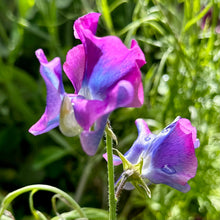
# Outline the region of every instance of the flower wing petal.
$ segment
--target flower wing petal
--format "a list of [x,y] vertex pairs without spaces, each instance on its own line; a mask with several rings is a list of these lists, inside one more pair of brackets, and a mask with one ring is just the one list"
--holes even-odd
[[89,130],[85,130],[81,133],[80,137],[81,143],[83,149],[87,154],[91,156],[95,154],[99,145],[100,142],[103,135],[103,134],[107,120],[108,116],[109,115],[105,115],[98,119],[97,119],[95,124],[94,129],[93,131]]
[[128,161],[134,164],[135,164],[139,161],[140,157],[146,149],[148,149],[155,135],[152,134],[148,127],[146,122],[142,119],[137,119],[135,122],[136,125],[138,130],[138,137],[129,150],[124,155]]
[[62,100],[62,97],[65,92],[64,91],[62,80],[62,70],[61,63],[59,58],[54,58],[52,61],[48,62],[46,57],[42,49],[39,49],[36,51],[36,55],[41,65],[40,66],[40,72],[45,82],[47,91],[47,103],[46,108],[44,113],[37,123],[34,124],[28,131],[34,135],[38,135],[46,132],[52,129],[57,126],[58,126],[59,122],[59,116],[60,108]]
[[[121,164],[122,162],[122,160],[120,159],[121,158],[115,155],[113,155],[113,162],[114,166],[117,166]],[[103,158],[107,161],[108,161],[107,154],[106,152],[104,155],[103,153]]]

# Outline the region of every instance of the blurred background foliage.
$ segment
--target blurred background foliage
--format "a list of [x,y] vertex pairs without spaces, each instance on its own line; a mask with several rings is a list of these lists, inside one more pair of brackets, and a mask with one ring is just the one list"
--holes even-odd
[[[142,68],[145,97],[145,102],[142,108],[136,109],[119,109],[112,113],[110,118],[112,126],[118,138],[120,151],[124,153],[130,147],[137,136],[134,120],[139,117],[146,119],[151,130],[157,133],[165,126],[173,121],[177,115],[190,119],[193,125],[197,127],[201,145],[196,151],[199,166],[196,177],[189,181],[192,190],[185,194],[164,185],[151,185],[152,199],[145,198],[136,191],[123,191],[122,195],[118,204],[118,212],[119,220],[167,219],[172,220],[186,219],[193,220],[220,220],[220,86],[220,35],[217,31],[220,19],[220,1],[214,0],[108,0],[0,0],[0,197],[4,196],[11,191],[30,184],[38,183],[51,184],[71,194],[79,203],[83,207],[90,207],[107,209],[107,185],[106,162],[102,159],[102,155],[105,151],[104,138],[95,157],[89,157],[82,151],[78,137],[70,138],[64,137],[57,128],[48,133],[35,137],[28,133],[29,127],[37,121],[44,111],[46,94],[44,82],[39,73],[39,63],[35,56],[34,51],[39,48],[43,48],[49,60],[58,55],[64,63],[67,51],[81,42],[73,37],[72,25],[75,19],[89,12],[94,11],[102,13],[97,33],[98,36],[113,34],[118,36],[129,48],[131,39],[136,39],[146,56],[147,64]],[[30,211],[28,207],[28,198],[24,195],[13,202],[11,209],[16,219],[31,220]],[[43,192],[35,195],[35,207],[43,212],[54,215],[51,209],[50,194]],[[73,92],[71,85],[64,74],[63,77],[66,91]],[[68,211],[63,204],[58,204],[59,212]],[[120,175],[121,167],[116,167],[116,179]],[[210,14],[205,21],[203,15]]]

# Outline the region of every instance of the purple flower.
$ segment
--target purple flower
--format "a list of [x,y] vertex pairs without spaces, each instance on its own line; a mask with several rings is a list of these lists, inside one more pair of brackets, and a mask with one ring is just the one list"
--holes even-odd
[[68,94],[64,92],[61,76],[62,73],[58,57],[48,63],[42,51],[38,50],[36,53],[41,65],[40,71],[45,81],[47,88],[47,106],[44,114],[40,120],[28,130],[33,134],[36,135],[46,132],[59,125],[62,132],[68,136],[80,135],[81,144],[85,152],[90,155],[94,155],[96,151],[103,134],[108,116],[115,109],[121,107],[140,107],[143,103],[143,88],[141,80],[141,76],[140,67],[146,63],[144,55],[136,41],[132,40],[130,50],[125,46],[120,39],[114,36],[100,37],[95,36],[96,31],[100,14],[96,13],[90,13],[76,20],[74,24],[74,34],[75,38],[80,39],[82,44],[72,48],[67,54],[65,62],[63,66],[64,71],[71,82],[75,90],[74,94]]
[[[139,134],[137,139],[129,150],[124,155],[127,160],[133,164],[138,164],[143,158],[143,164],[141,172],[141,177],[148,179],[151,183],[158,184],[162,183],[170,186],[180,191],[185,192],[189,191],[190,187],[187,182],[195,176],[197,168],[197,160],[195,154],[195,150],[199,145],[199,141],[196,137],[196,128],[192,126],[188,119],[177,117],[175,120],[157,135],[151,133],[146,123],[143,119],[137,119],[136,124]],[[122,162],[120,158],[114,155],[114,165],[118,165]],[[124,188],[131,188],[128,183]],[[106,155],[103,156],[106,160]]]
[[[204,30],[206,26],[209,27],[210,27],[213,19],[213,8],[211,8],[203,17],[201,21],[201,29]],[[216,33],[219,34],[220,34],[220,19],[218,16],[217,24],[215,28]]]

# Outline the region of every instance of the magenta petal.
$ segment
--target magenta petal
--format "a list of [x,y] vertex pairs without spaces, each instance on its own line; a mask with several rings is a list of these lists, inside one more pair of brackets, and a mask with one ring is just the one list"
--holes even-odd
[[146,64],[144,53],[143,53],[138,44],[134,39],[132,39],[131,44],[131,48],[133,52],[133,55],[137,63],[139,68],[140,68],[145,64]]
[[94,131],[88,131],[84,130],[81,134],[80,136],[81,144],[83,149],[87,154],[91,156],[95,154],[99,145],[100,142],[103,135],[103,134],[105,127],[107,121],[108,115],[105,115],[103,116],[97,120],[94,126]]
[[[130,95],[132,98],[128,103],[127,105],[122,105],[122,107],[139,107],[143,105],[144,101],[144,96],[143,87],[140,75],[142,75],[141,74],[140,70],[136,67],[133,68],[131,72],[127,73],[127,76],[122,78],[121,81],[123,81],[124,80],[129,82],[132,87],[132,96]],[[134,74],[135,73],[137,74]]]
[[110,112],[120,107],[130,107],[130,103],[133,101],[134,91],[132,83],[126,80],[121,80],[108,92],[107,97],[104,101],[106,102],[107,106],[106,112]]
[[89,130],[91,126],[95,123],[96,120],[104,115],[105,115],[105,111],[106,105],[105,107],[105,102],[98,100],[89,100],[78,97],[77,99],[73,99],[72,101],[74,109],[75,117],[79,125],[85,130]]
[[75,93],[78,93],[82,85],[83,78],[85,69],[85,54],[83,45],[79,45],[75,47],[68,51],[66,58],[66,61],[63,66],[64,71],[72,83],[75,89]]
[[88,30],[95,34],[97,29],[98,21],[101,14],[97,13],[90,13],[86,15],[81,17],[75,21],[74,26],[74,35],[76,39],[80,39],[83,43],[83,35],[82,30]]
[[[119,156],[113,155],[113,164],[116,166],[120,165],[122,162],[122,161]],[[106,152],[104,155],[103,153],[103,158],[107,161],[108,161],[107,154]]]
[[54,58],[52,61],[48,62],[46,57],[42,49],[38,49],[36,52],[36,55],[41,65],[40,68],[40,72],[45,82],[47,90],[47,103],[45,111],[40,120],[29,129],[29,132],[33,134],[34,135],[38,135],[46,132],[52,129],[57,126],[58,126],[59,122],[59,113],[62,100],[62,97],[64,93],[64,90],[62,80],[62,70],[60,60],[59,58]]
[[196,137],[197,133],[196,128],[192,126],[190,121],[188,119],[182,118],[178,121],[180,128],[180,129],[183,133],[187,134],[191,134],[192,135],[192,139],[193,143],[196,141]]
[[179,123],[182,131],[186,134],[191,134],[192,136],[192,140],[194,144],[194,147],[197,148],[198,148],[200,144],[199,139],[196,138],[197,134],[197,132],[196,128],[192,126],[190,121],[187,119],[184,118],[180,119],[178,123]]
[[143,59],[143,53],[138,50],[137,45],[132,47],[131,49],[126,48],[119,38],[112,36],[105,37],[101,38],[96,37],[90,33],[85,32],[85,48],[86,56],[88,56],[88,59],[86,63],[87,67],[86,78],[88,86],[94,98],[99,98],[103,99],[103,96],[108,93],[112,86],[120,80],[126,79],[130,81],[133,85],[135,93],[134,98],[140,100],[139,102],[142,103],[143,101],[143,95],[141,77],[141,73],[139,69],[139,65],[145,63],[145,59]]

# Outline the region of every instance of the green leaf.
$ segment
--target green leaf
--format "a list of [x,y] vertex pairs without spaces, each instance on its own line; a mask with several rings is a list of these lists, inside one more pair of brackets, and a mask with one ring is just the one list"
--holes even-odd
[[106,26],[110,34],[114,34],[114,29],[111,16],[111,12],[109,8],[108,1],[106,0],[98,0],[97,3],[97,5],[103,16],[102,18],[104,19]]
[[109,7],[110,12],[114,11],[115,9],[121,5],[121,4],[126,3],[129,1],[127,0],[115,0]]
[[29,10],[34,6],[35,0],[18,0],[20,1],[16,1],[18,2],[18,6],[21,18],[22,17],[26,17]]
[[166,33],[164,29],[157,21],[155,22],[156,21],[152,21],[148,23],[149,25],[150,26],[154,28],[156,30],[162,35],[165,35]]
[[212,6],[212,2],[210,2],[198,15],[187,22],[184,28],[184,31],[186,31],[194,24],[204,16],[209,10]]
[[15,17],[13,18],[14,22],[17,22],[21,27],[26,29],[34,34],[39,37],[45,40],[49,41],[50,39],[50,38],[49,34],[44,31],[41,30],[38,26],[34,25],[30,22],[27,20],[23,18],[19,18],[19,19]]
[[[142,25],[144,24],[144,25],[148,24],[149,26],[153,21],[157,21],[159,19],[159,15],[157,13],[153,13],[151,14],[150,14],[144,17],[132,22],[129,24],[127,26],[117,33],[117,35],[121,36],[122,35],[131,30],[135,30],[136,29]],[[156,28],[155,24],[154,22],[154,27]],[[159,28],[158,26],[157,29]]]

